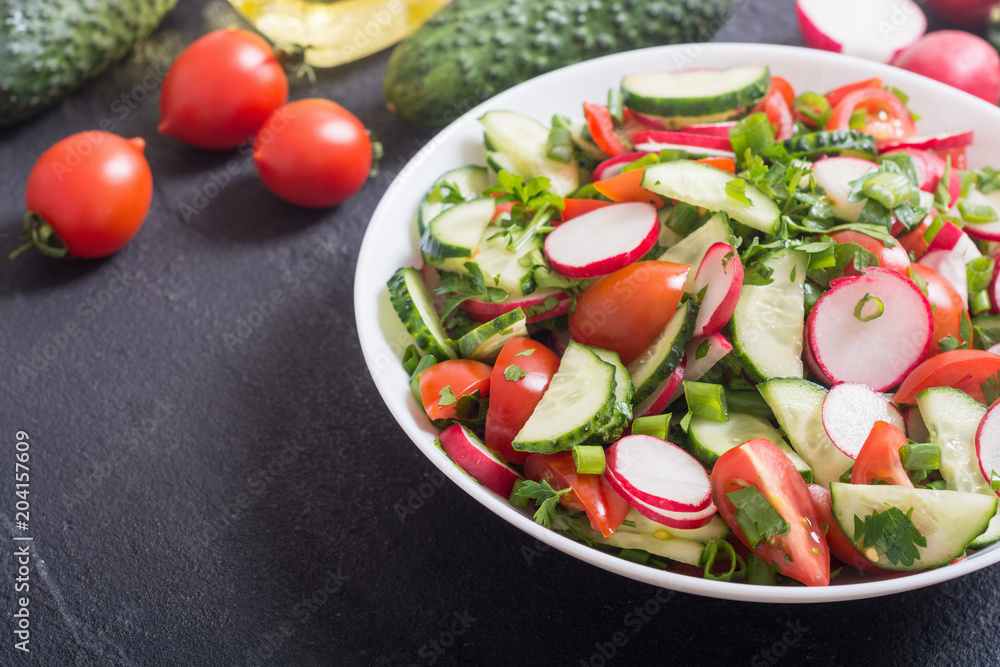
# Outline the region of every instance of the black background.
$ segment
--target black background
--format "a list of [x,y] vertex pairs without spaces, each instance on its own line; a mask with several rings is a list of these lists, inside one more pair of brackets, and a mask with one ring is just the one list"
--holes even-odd
[[[325,211],[300,210],[276,200],[259,181],[246,152],[203,153],[157,134],[159,81],[178,52],[208,30],[239,22],[228,4],[184,0],[160,29],[124,61],[40,118],[0,133],[0,256],[17,247],[26,178],[34,160],[54,141],[109,119],[111,132],[143,138],[156,181],[153,205],[142,231],[123,251],[103,261],[53,261],[34,255],[0,263],[0,511],[6,537],[0,553],[0,582],[5,618],[0,628],[0,664],[75,665],[581,665],[748,665],[996,664],[1000,641],[1000,569],[992,568],[928,589],[880,599],[812,606],[744,604],[671,593],[610,574],[534,543],[445,480],[404,436],[380,400],[362,361],[354,323],[352,287],[356,256],[370,215],[390,181],[433,133],[405,127],[384,109],[380,88],[387,52],[320,75],[315,88],[299,81],[292,98],[324,96],[342,103],[379,135],[387,150],[380,175],[345,205]],[[13,448],[19,428],[31,435],[31,655],[13,650],[14,577]],[[716,40],[801,44],[791,0],[742,3]]]

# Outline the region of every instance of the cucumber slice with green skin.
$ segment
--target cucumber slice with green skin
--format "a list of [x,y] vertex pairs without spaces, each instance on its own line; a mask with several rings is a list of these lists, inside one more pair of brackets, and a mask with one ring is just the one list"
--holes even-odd
[[[938,446],[940,451],[940,473],[949,490],[985,495],[997,498],[981,471],[975,444],[976,433],[987,408],[960,390],[948,387],[935,387],[923,391],[916,396],[917,405],[929,433],[929,440]],[[993,518],[986,530],[973,541],[974,546],[979,547],[1000,539],[1000,516]]]
[[545,392],[526,423],[514,438],[512,444],[515,450],[546,454],[567,450],[576,445],[586,443],[597,430],[611,419],[611,414],[616,408],[615,366],[604,361],[587,346],[571,341],[562,357],[559,367]]
[[[863,520],[874,512],[884,512],[891,505],[906,513],[912,508],[911,520],[916,528],[926,539],[926,547],[917,547],[920,556],[910,565],[890,562],[883,553],[875,564],[885,569],[911,571],[943,566],[962,555],[973,540],[984,531],[997,510],[997,496],[945,490],[916,489],[892,485],[857,485],[835,482],[830,485],[833,515],[849,539],[855,542],[855,515]],[[867,555],[872,562],[877,552],[873,551]],[[858,546],[863,554],[867,548]]]
[[[707,165],[687,160],[678,160],[649,166],[645,169],[641,185],[646,188],[666,198],[675,199],[712,211],[723,211],[733,218],[755,229],[771,234],[775,233],[780,217],[780,210],[774,202],[754,186],[731,174]],[[733,181],[742,181],[745,196],[751,203],[745,203],[731,196],[727,191],[727,184]]]
[[427,192],[418,210],[418,231],[421,236],[430,222],[446,209],[452,207],[456,202],[449,202],[442,200],[440,186],[448,186],[464,200],[470,200],[479,198],[481,194],[490,184],[488,168],[477,165],[470,165],[448,171],[438,178]]
[[771,283],[764,285],[744,285],[730,323],[734,348],[749,375],[758,382],[777,377],[803,377],[804,369],[802,359],[805,316],[804,299],[804,285],[808,264],[808,257],[800,251],[785,249],[774,254],[763,263],[773,270]]
[[656,390],[660,383],[672,373],[685,357],[686,346],[691,339],[697,314],[697,307],[689,300],[679,306],[665,327],[649,347],[627,367],[635,389],[632,399],[633,405],[639,405]]
[[477,246],[478,250],[475,260],[485,276],[494,284],[515,297],[527,296],[537,290],[534,275],[535,269],[531,266],[522,266],[520,259],[542,248],[542,239],[536,235],[518,248],[516,251],[511,249],[510,238],[503,227],[491,226],[486,227]]
[[692,452],[709,470],[723,453],[751,439],[762,438],[769,440],[786,454],[802,475],[806,483],[811,483],[813,479],[812,471],[808,464],[792,449],[779,430],[772,426],[768,420],[762,417],[748,414],[730,412],[726,422],[720,422],[702,417],[692,417],[689,426],[688,435],[692,445]]
[[420,240],[420,248],[423,253],[438,258],[467,258],[471,257],[491,220],[495,211],[495,198],[486,197],[456,204],[446,209],[430,221]]
[[679,264],[687,264],[691,266],[687,275],[685,291],[692,292],[695,278],[699,266],[708,248],[718,242],[722,242],[732,245],[736,242],[731,228],[725,216],[717,214],[712,216],[699,227],[692,231],[661,254],[657,259]]
[[771,81],[769,70],[767,66],[748,66],[723,69],[709,69],[630,75],[624,77],[621,84],[624,105],[641,113],[664,117],[702,117],[730,113],[736,110],[751,107],[763,98],[769,90]]
[[840,477],[852,467],[853,461],[832,443],[826,433],[822,419],[822,407],[827,391],[824,387],[800,378],[775,378],[757,385],[757,389],[772,410],[778,423],[792,447],[812,470],[814,482],[826,486],[835,481],[839,481]]
[[620,356],[615,352],[595,347],[590,349],[602,360],[613,365],[615,369],[615,409],[611,412],[607,423],[598,425],[598,437],[601,443],[616,440],[620,437],[625,427],[631,423],[633,414],[632,407],[632,399],[634,392],[634,387],[627,369],[620,361]]
[[438,314],[434,306],[432,296],[425,283],[421,273],[418,269],[405,267],[397,270],[387,283],[388,291],[391,303],[400,320],[421,351],[442,360],[457,357],[456,351],[447,334],[439,322]]
[[834,131],[822,131],[798,135],[781,142],[786,151],[795,157],[809,159],[817,158],[826,155],[847,155],[864,159],[873,159],[878,152],[875,140],[872,136],[856,130],[838,130]]
[[476,328],[462,336],[459,342],[459,350],[461,357],[492,364],[496,359],[503,345],[513,337],[527,337],[526,315],[521,308],[516,308]]
[[547,145],[549,128],[522,114],[508,111],[491,111],[478,119],[484,128],[487,150],[501,153],[503,157],[491,156],[494,163],[506,171],[520,176],[527,180],[536,176],[548,177],[551,183],[550,190],[561,196],[566,196],[580,186],[579,171],[576,162],[563,163],[547,157]]

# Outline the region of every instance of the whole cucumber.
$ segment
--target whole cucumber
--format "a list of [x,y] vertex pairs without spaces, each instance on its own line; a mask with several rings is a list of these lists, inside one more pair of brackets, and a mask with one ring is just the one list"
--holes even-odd
[[10,125],[34,114],[57,101],[128,52],[136,42],[150,34],[178,0],[61,0],[57,2],[30,0],[1,0],[0,5],[0,125]]
[[419,126],[434,127],[447,124],[472,107],[499,92],[539,74],[580,61],[620,51],[666,44],[707,41],[725,22],[738,0],[454,0],[398,46],[390,58],[384,81],[384,95],[387,103],[403,120]]

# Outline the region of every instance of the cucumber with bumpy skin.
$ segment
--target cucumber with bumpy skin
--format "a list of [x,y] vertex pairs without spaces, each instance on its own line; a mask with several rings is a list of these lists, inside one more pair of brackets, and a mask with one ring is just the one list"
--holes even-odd
[[386,101],[405,122],[430,127],[445,125],[489,97],[539,74],[581,61],[615,52],[659,45],[707,41],[721,27],[736,4],[735,0],[645,0],[641,2],[572,2],[562,0],[456,0],[426,22],[394,50],[387,68],[383,88]]
[[873,159],[878,152],[874,137],[868,134],[854,130],[836,130],[834,131],[824,131],[802,134],[783,141],[782,145],[789,154],[801,158],[812,159],[827,155],[831,156],[842,155],[867,159]]
[[410,333],[421,352],[432,355],[440,360],[457,357],[456,352],[445,331],[438,321],[438,314],[434,306],[431,295],[420,271],[413,268],[399,268],[387,282],[388,293],[395,312],[406,329]]
[[624,105],[641,113],[667,119],[681,117],[686,124],[692,118],[714,118],[720,115],[728,117],[754,105],[763,98],[770,88],[770,74],[767,66],[747,66],[724,69],[695,69],[683,71],[628,75],[623,78],[621,86]]
[[483,191],[489,186],[489,174],[487,168],[479,165],[470,165],[448,171],[437,179],[426,194],[418,210],[418,233],[422,235],[430,222],[439,214],[457,203],[449,199],[459,197],[463,200],[471,200],[479,197]]
[[513,337],[527,336],[526,316],[522,308],[516,308],[503,314],[463,335],[459,341],[459,350],[462,357],[492,364],[496,359],[504,344]]
[[664,328],[649,347],[627,367],[636,390],[632,398],[633,405],[639,405],[654,392],[663,380],[670,376],[685,357],[686,347],[691,340],[698,309],[690,299],[679,306]]
[[754,415],[731,412],[726,422],[721,422],[708,418],[695,416],[691,418],[688,429],[688,436],[692,445],[692,452],[709,470],[723,453],[751,439],[762,438],[769,440],[786,454],[807,483],[811,483],[813,479],[812,471],[808,464],[790,447],[779,430],[772,426],[767,419]]

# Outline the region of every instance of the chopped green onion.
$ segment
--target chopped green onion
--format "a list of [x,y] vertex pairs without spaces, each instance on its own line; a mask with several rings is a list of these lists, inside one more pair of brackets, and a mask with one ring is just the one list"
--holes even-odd
[[991,470],[990,481],[990,486],[991,490],[995,492],[1000,491],[1000,476],[995,470]]
[[989,294],[987,290],[982,290],[977,292],[970,292],[969,296],[970,300],[970,309],[973,315],[979,315],[992,309],[992,303]]
[[916,484],[920,483],[927,479],[930,475],[931,471],[924,469],[917,469],[915,470],[908,471],[911,483]]
[[923,240],[929,244],[943,227],[945,222],[941,216],[935,216],[934,219],[925,231],[923,235]]
[[550,159],[564,163],[569,163],[573,156],[571,135],[568,129],[563,127],[553,127],[549,132],[546,144],[546,156]]
[[912,184],[906,176],[898,172],[884,171],[876,174],[867,180],[862,187],[862,191],[867,197],[880,203],[888,209],[893,209],[905,203],[910,199],[919,196]]
[[849,120],[849,129],[858,130],[863,130],[866,128],[868,121],[867,111],[864,109],[855,109],[852,113]]
[[651,554],[643,550],[626,548],[621,550],[618,554],[620,558],[642,565],[648,564],[647,563]]
[[935,490],[946,490],[947,484],[943,479],[939,479],[928,483],[925,488]]
[[[745,570],[745,563],[736,553],[732,545],[722,539],[714,537],[706,546],[702,556],[703,574],[706,579],[721,581],[730,581],[736,576],[742,575]],[[720,556],[729,560],[729,569],[718,573],[712,572]]]
[[983,204],[976,204],[964,199],[958,199],[957,206],[960,214],[963,220],[970,223],[983,223],[998,221],[997,211],[991,206]]
[[420,391],[419,382],[420,376],[423,371],[437,363],[437,358],[430,354],[424,354],[420,359],[411,375],[410,382],[410,388],[419,405],[422,405],[422,399]]
[[[868,322],[878,318],[884,313],[884,304],[878,298],[866,293],[857,303],[854,311],[854,315],[860,322]],[[863,308],[870,302],[875,302],[875,311],[867,315],[863,315]]]
[[752,552],[746,556],[747,583],[753,585],[776,585],[777,576],[775,571],[770,564]]
[[829,102],[826,97],[814,92],[808,92],[800,94],[793,103],[794,110],[809,120],[818,127],[825,127],[829,119],[832,110]]
[[605,452],[602,446],[596,445],[577,445],[572,448],[572,456],[577,473],[582,474],[603,474],[605,469]]
[[695,416],[721,422],[728,422],[728,412],[725,388],[719,384],[699,382],[683,381],[683,388],[689,410]]
[[770,407],[757,390],[726,390],[726,399],[727,407],[730,412],[735,412],[762,416],[770,418],[774,415]]
[[631,433],[634,435],[647,435],[665,440],[666,441],[670,422],[672,416],[671,413],[660,415],[654,415],[636,418],[631,425]]
[[522,479],[516,479],[509,497],[509,502],[513,505],[522,508],[526,508],[530,502],[530,498],[526,495],[519,495],[520,489],[525,485],[525,481]]
[[733,151],[740,158],[745,155],[747,150],[754,154],[760,153],[769,146],[775,142],[774,131],[766,114],[759,112],[746,117],[739,121],[729,132],[729,136]]
[[685,236],[694,229],[699,217],[697,208],[689,204],[679,201],[672,211],[666,223],[668,227],[680,235]]
[[410,345],[405,349],[402,361],[402,365],[408,376],[412,375],[419,363],[421,356],[418,348],[414,345]]
[[608,110],[613,120],[620,125],[624,125],[624,112],[623,99],[620,88],[616,87],[611,87],[608,93]]
[[992,257],[986,256],[982,256],[971,260],[967,264],[967,272],[968,290],[970,293],[985,290],[988,288],[992,280],[995,263]]
[[836,252],[836,245],[832,244],[824,249],[809,255],[809,268],[812,270],[818,270],[835,267],[837,263]]
[[935,470],[939,468],[940,464],[940,450],[938,446],[931,443],[917,443],[904,445],[899,448],[899,454],[902,465],[905,470]]

